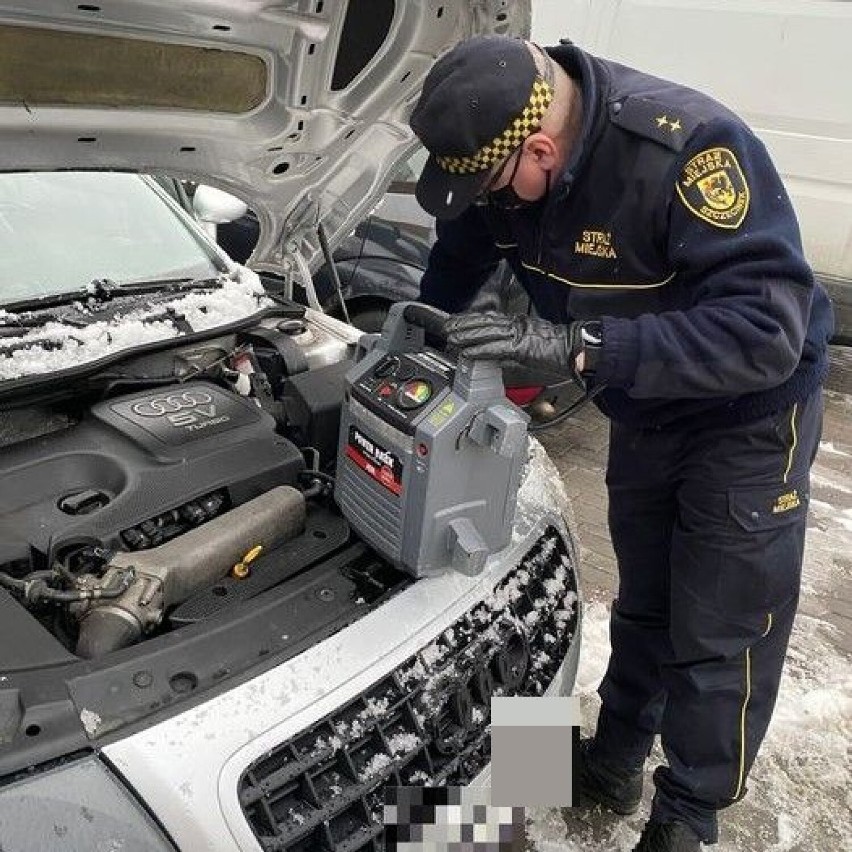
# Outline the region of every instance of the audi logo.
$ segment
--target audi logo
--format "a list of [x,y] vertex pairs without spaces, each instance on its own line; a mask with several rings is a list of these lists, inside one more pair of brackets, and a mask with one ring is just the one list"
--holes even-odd
[[495,686],[499,684],[508,694],[514,693],[522,686],[529,668],[531,654],[527,635],[510,621],[496,624],[497,650],[482,656],[471,665],[465,666],[463,673],[447,679],[439,688],[439,695],[428,696],[426,707],[432,703],[432,710],[428,714],[427,728],[437,750],[446,755],[454,754],[470,739],[476,735],[481,726],[475,721],[473,709],[476,704],[489,716],[491,699]]
[[184,392],[152,397],[132,405],[131,409],[134,414],[143,417],[160,417],[167,414],[171,414],[209,404],[213,402],[213,398],[209,393],[199,390],[190,390]]

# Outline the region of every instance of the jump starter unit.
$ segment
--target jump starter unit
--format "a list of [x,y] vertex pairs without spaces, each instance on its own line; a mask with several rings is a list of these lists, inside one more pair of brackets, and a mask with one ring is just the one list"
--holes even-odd
[[339,440],[335,499],[353,529],[381,555],[415,577],[429,576],[453,568],[471,576],[481,571],[489,555],[506,546],[510,540],[520,480],[527,453],[527,425],[530,418],[505,397],[501,368],[492,362],[453,358],[426,342],[439,340],[446,314],[418,303],[399,303],[393,306],[379,337],[364,335],[358,361],[347,374]]

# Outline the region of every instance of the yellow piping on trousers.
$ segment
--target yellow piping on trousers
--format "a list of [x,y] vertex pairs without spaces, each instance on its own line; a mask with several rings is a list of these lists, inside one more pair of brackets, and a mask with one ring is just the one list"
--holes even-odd
[[793,458],[797,443],[798,438],[795,420],[797,411],[798,403],[793,406],[791,418],[792,443],[789,451],[787,465],[784,474],[783,481],[786,483],[793,464]]
[[740,730],[740,751],[739,770],[737,784],[732,798],[735,800],[739,797],[742,789],[745,773],[746,739],[746,714],[751,695],[751,661],[750,648],[746,648],[745,657],[746,664],[745,669],[746,688],[745,695],[741,711]]
[[767,636],[771,630],[772,626],[772,620],[773,618],[772,613],[767,613],[767,625],[765,630],[761,637],[762,638]]

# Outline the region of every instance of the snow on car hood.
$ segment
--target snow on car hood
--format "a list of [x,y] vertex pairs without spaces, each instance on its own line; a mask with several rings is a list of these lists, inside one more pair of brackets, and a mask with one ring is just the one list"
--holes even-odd
[[[242,320],[272,305],[257,275],[248,269],[236,267],[230,277],[224,277],[205,291],[189,293],[147,304],[144,298],[127,299],[133,307],[106,320],[95,321],[82,327],[62,321],[50,321],[25,329],[15,336],[4,336],[0,342],[0,381],[55,373],[72,367],[95,362],[122,351],[180,336],[188,332],[198,332],[220,327]],[[8,323],[13,327],[27,314],[13,314],[0,309],[0,325]],[[87,305],[78,301],[70,307],[82,316],[89,312]]]
[[[261,235],[250,264],[259,270],[315,269],[322,260],[315,226],[322,221],[332,247],[353,229],[380,197],[395,163],[416,145],[407,121],[424,77],[436,57],[457,42],[475,32],[527,33],[531,0],[243,0],[238,4],[213,0],[113,0],[108,4],[69,4],[55,0],[0,2],[0,126],[4,169],[102,168],[161,173],[215,185],[243,199],[259,215]],[[298,253],[305,262],[290,266],[290,258]]]

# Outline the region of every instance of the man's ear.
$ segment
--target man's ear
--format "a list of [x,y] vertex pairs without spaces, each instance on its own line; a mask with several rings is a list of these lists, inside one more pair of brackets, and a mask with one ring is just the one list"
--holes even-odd
[[540,167],[545,170],[552,170],[556,165],[558,158],[558,150],[556,145],[552,138],[543,132],[539,131],[528,137],[524,144],[524,148],[526,153],[533,158]]

